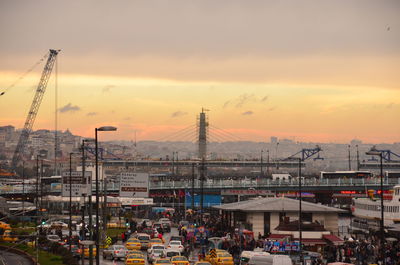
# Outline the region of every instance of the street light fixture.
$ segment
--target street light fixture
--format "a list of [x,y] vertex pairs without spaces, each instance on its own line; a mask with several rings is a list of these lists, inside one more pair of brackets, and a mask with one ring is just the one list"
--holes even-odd
[[[88,202],[89,206],[88,209],[89,221],[88,225],[89,229],[89,240],[93,240],[93,234],[92,213],[92,178],[90,177],[86,183],[89,187],[88,196]],[[85,149],[85,143],[93,142],[94,144],[95,140],[93,139],[83,139],[82,142],[81,150],[82,154],[82,177],[84,181],[85,179],[86,164]],[[89,245],[89,265],[93,265],[93,245]]]
[[96,265],[100,265],[100,261],[99,240],[99,188],[99,181],[98,162],[98,131],[116,131],[117,129],[116,127],[110,126],[104,126],[99,128],[95,128],[95,162],[96,170],[95,168],[96,194]]
[[371,155],[375,156],[376,155],[380,157],[380,187],[381,207],[381,217],[380,224],[381,244],[381,256],[383,260],[383,265],[384,265],[386,264],[385,249],[384,224],[384,205],[383,200],[384,202],[383,193],[383,162],[382,151],[377,150],[375,146],[373,146],[367,153],[366,151],[366,155]]
[[72,155],[77,154],[79,153],[70,152],[69,155],[69,249],[70,253],[72,249]]

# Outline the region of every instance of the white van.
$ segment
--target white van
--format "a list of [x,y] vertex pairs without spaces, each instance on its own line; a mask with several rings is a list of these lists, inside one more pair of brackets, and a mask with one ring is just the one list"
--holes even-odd
[[271,254],[267,252],[255,251],[242,251],[240,258],[240,265],[248,265],[251,257],[256,256],[268,256]]
[[293,265],[293,263],[289,256],[285,255],[273,255],[265,256],[255,255],[251,257],[248,264],[251,265]]

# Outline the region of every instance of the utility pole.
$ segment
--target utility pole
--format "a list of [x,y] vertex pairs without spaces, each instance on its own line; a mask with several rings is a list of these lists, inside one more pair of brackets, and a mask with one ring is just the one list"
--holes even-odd
[[200,173],[200,191],[201,195],[200,200],[200,225],[204,224],[203,223],[203,218],[204,200],[204,188],[205,168],[204,169],[205,165],[204,157],[203,157],[201,162]]
[[260,159],[260,175],[262,178],[263,174],[263,150],[261,150]]
[[[91,177],[88,177],[87,185],[89,186],[88,197],[88,204],[89,204],[88,209],[89,221],[88,219],[89,235],[89,240],[93,240],[93,236],[92,211],[92,181]],[[84,181],[85,179],[86,164],[85,149],[85,144],[86,140],[82,140],[82,174]],[[89,245],[89,265],[93,265],[93,245]]]
[[[24,219],[25,215],[25,198],[26,200],[25,195],[25,165],[23,160],[22,165],[22,182],[23,180],[22,187],[23,198],[22,203],[22,209],[23,213],[22,214],[24,220],[25,218]],[[23,227],[25,227],[25,223],[23,220]]]
[[40,206],[39,204],[40,212],[40,217],[44,217],[42,216],[43,200],[43,185],[42,181],[43,177],[43,159],[41,160],[40,177]]
[[299,180],[299,220],[299,241],[300,259],[300,263],[301,265],[305,264],[303,262],[302,243],[302,187],[301,168],[301,164],[302,160],[303,159],[299,158]]
[[269,177],[269,162],[270,164],[269,150],[267,150],[267,177]]
[[72,249],[72,157],[73,153],[69,153],[69,249],[70,253]]
[[191,204],[192,211],[194,211],[195,193],[194,195],[195,181],[195,163],[192,163],[192,188],[191,192],[192,197]]

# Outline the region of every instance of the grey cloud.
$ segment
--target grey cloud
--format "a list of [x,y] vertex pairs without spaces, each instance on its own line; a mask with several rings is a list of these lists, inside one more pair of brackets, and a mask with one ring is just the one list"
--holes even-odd
[[90,112],[86,114],[88,115],[86,116],[95,116],[99,114],[96,112]]
[[276,106],[269,108],[268,111],[274,111],[276,108]]
[[230,104],[230,100],[226,101],[223,105],[223,108],[225,108]]
[[253,113],[253,111],[245,111],[247,112],[243,112],[242,115],[252,115]]
[[268,100],[268,96],[265,96],[259,101],[264,102]]
[[59,107],[59,111],[60,113],[73,112],[80,111],[81,109],[80,107],[76,105],[74,106],[70,103],[68,103],[68,104],[60,108]]
[[177,111],[173,113],[172,112],[171,117],[174,118],[182,116],[187,115],[187,112],[179,111]]
[[237,100],[235,107],[238,108],[242,107],[245,104],[250,101],[254,100],[254,95],[252,94],[250,95],[246,94],[242,94],[242,96],[241,94]]

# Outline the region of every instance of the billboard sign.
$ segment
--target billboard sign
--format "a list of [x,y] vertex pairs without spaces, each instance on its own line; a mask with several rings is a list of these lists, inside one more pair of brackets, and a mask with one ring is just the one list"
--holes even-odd
[[71,197],[82,197],[82,193],[87,195],[91,194],[91,191],[90,186],[91,182],[89,181],[91,178],[91,172],[86,170],[85,174],[85,178],[82,177],[82,171],[73,171],[71,172],[72,174],[70,179],[70,173],[69,171],[62,173],[62,196],[65,197],[69,197],[70,195],[70,186],[72,191]]
[[125,172],[120,174],[120,197],[140,198],[144,198],[149,197],[149,174],[147,173],[139,173]]

